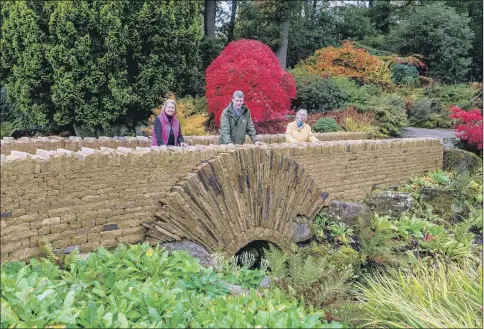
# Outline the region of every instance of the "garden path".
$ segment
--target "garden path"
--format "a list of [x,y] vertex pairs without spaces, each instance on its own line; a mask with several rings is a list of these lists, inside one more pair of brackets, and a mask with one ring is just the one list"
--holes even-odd
[[400,137],[403,138],[420,138],[424,137],[437,138],[448,138],[455,137],[455,133],[453,129],[431,129],[411,127],[405,127]]

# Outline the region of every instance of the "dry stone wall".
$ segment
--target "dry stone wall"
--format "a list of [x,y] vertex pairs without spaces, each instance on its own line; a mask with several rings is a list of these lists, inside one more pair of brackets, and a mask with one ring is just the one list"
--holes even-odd
[[[151,138],[142,136],[132,137],[101,137],[97,138],[91,137],[74,137],[64,138],[56,136],[44,137],[33,138],[23,137],[19,139],[15,139],[11,137],[4,137],[0,142],[1,155],[10,155],[11,151],[17,151],[35,154],[37,149],[48,150],[56,150],[59,148],[77,152],[86,147],[96,149],[103,147],[115,148],[120,147],[134,148],[139,147],[150,147],[151,143]],[[348,140],[364,140],[368,138],[368,134],[359,132],[336,132],[332,133],[318,133],[314,135],[321,141]],[[185,140],[188,145],[219,145],[219,136],[211,136],[185,136]],[[274,135],[259,135],[262,142],[269,144],[285,142],[285,134],[276,134]],[[246,140],[246,144],[253,144],[248,136]]]
[[[197,173],[202,162],[224,153],[249,151],[253,149],[262,149],[283,155],[301,167],[310,179],[314,181],[317,189],[329,193],[330,198],[356,200],[363,198],[374,184],[395,183],[430,170],[442,167],[443,144],[437,139],[400,139],[390,140],[331,141],[316,145],[307,143],[293,144],[270,144],[262,146],[247,145],[232,147],[221,145],[199,145],[186,148],[140,147],[133,144],[134,148],[123,147],[111,148],[102,145],[97,149],[81,146],[77,152],[61,148],[55,151],[37,150],[32,154],[20,151],[10,151],[10,156],[1,155],[1,193],[0,212],[1,259],[19,260],[41,255],[37,242],[45,235],[55,248],[64,248],[78,244],[83,252],[90,251],[100,246],[111,247],[121,242],[132,243],[146,240],[146,229],[142,224],[154,222],[156,213],[161,209],[160,199],[165,201],[175,185],[181,186],[188,173]],[[273,240],[288,239],[282,233],[268,228],[250,226],[246,235],[248,240],[255,238]],[[224,168],[228,173],[232,168]]]

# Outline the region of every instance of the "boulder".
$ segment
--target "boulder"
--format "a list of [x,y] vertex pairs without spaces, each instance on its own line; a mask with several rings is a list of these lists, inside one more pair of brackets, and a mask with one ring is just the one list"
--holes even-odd
[[205,266],[214,266],[213,261],[211,256],[209,252],[203,247],[196,243],[186,239],[177,242],[161,243],[159,245],[166,248],[166,250],[171,251],[179,250],[186,251],[190,255],[195,258],[199,259],[201,264]]
[[309,222],[302,222],[304,223],[299,222],[300,223],[296,222],[293,223],[294,227],[294,232],[292,238],[292,242],[297,243],[301,242],[306,241],[312,238],[314,234]]
[[373,194],[364,201],[370,208],[373,211],[380,215],[384,215],[399,216],[406,212],[413,210],[417,203],[409,193],[389,191],[376,192],[378,193]]
[[449,149],[454,149],[458,148],[458,139],[454,137],[449,137],[441,139],[443,140],[444,150]]
[[367,205],[359,203],[333,200],[329,207],[329,214],[332,219],[339,222],[343,222],[349,226],[353,226],[357,223],[359,218],[366,222],[370,222],[372,217],[372,211]]
[[271,277],[265,276],[264,277],[259,284],[258,287],[260,289],[270,288],[274,283],[273,279]]
[[460,174],[473,173],[479,168],[482,168],[482,159],[473,153],[466,151],[458,149],[445,149],[443,155],[443,170],[451,170],[456,172]]
[[422,200],[426,202],[432,206],[435,213],[439,215],[444,215],[442,216],[448,215],[452,213],[452,207],[454,196],[451,190],[435,187],[422,187],[420,195],[421,193]]

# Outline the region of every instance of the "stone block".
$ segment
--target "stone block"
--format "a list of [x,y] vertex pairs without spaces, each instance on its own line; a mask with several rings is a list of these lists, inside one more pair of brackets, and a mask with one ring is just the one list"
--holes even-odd
[[127,236],[135,234],[142,233],[144,234],[146,232],[146,228],[143,226],[136,226],[138,227],[127,228],[122,230],[122,234],[123,236]]
[[71,245],[72,243],[71,238],[65,238],[67,239],[56,240],[51,242],[51,243],[54,248],[65,248]]
[[60,224],[51,226],[51,233],[60,233],[71,230],[70,225],[66,223],[67,224]]
[[145,234],[141,233],[143,234],[133,234],[135,235],[124,236],[117,238],[117,241],[120,243],[125,243],[132,244],[140,242],[144,240],[145,236]]
[[85,243],[80,245],[81,251],[81,252],[85,253],[86,252],[90,252],[95,250],[99,245],[99,243]]
[[38,233],[39,235],[43,235],[50,234],[51,232],[51,227],[49,226],[45,227],[42,227],[38,229]]
[[13,252],[14,253],[9,254],[9,260],[12,261],[25,260],[30,258],[33,257],[39,256],[43,254],[43,252],[40,247],[34,247],[30,248],[27,248]]
[[106,224],[108,225],[104,225],[103,230],[104,231],[111,231],[116,230],[118,229],[118,225],[116,224]]
[[61,217],[64,215],[70,214],[69,213],[70,210],[69,207],[62,207],[64,208],[50,209],[49,208],[48,212],[49,217]]
[[0,235],[3,236],[18,234],[23,232],[26,231],[30,230],[30,224],[28,223],[24,223],[22,224],[11,226],[9,225],[5,228],[1,230]]
[[103,239],[102,241],[101,239],[100,246],[101,246],[105,248],[111,248],[117,246],[118,243],[116,239]]
[[52,218],[43,219],[42,222],[42,227],[49,226],[60,224],[60,217],[50,217]]
[[87,234],[85,235],[75,236],[71,238],[72,244],[76,245],[80,244],[84,244],[88,242],[88,238]]

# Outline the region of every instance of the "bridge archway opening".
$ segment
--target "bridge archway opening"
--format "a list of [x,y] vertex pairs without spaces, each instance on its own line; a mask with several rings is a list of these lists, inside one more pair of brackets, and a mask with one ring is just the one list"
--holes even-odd
[[255,260],[253,264],[249,269],[260,269],[262,260],[264,257],[265,250],[269,250],[271,244],[275,248],[282,249],[278,246],[268,241],[264,240],[256,240],[250,242],[239,250],[235,255],[238,259],[238,265],[241,266],[243,265],[242,260],[244,253],[248,253],[253,255]]

